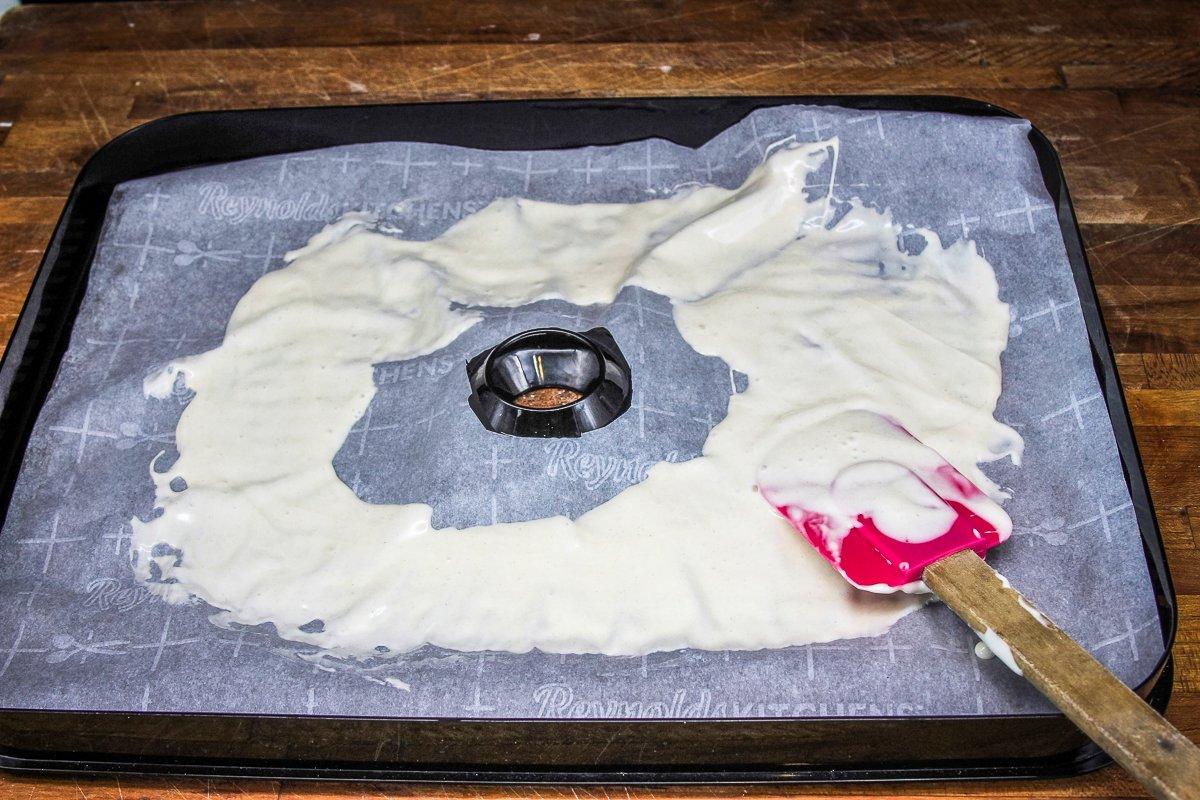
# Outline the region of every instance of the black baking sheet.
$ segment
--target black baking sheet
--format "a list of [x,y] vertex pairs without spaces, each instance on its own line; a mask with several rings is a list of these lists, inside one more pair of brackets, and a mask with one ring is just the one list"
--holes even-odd
[[[471,104],[458,106],[384,107],[374,109],[320,109],[319,111],[251,112],[244,117],[232,116],[239,112],[170,119],[135,134],[152,140],[141,142],[140,157],[147,171],[160,172],[185,165],[174,160],[180,140],[172,141],[165,129],[181,124],[195,134],[195,126],[206,126],[205,145],[212,140],[224,145],[210,156],[214,161],[278,151],[278,149],[255,149],[257,144],[244,138],[257,132],[263,146],[306,130],[310,135],[306,141],[293,141],[285,149],[306,149],[351,141],[426,139],[488,147],[548,148],[586,143],[612,142],[652,135],[694,146],[755,107],[779,104],[779,100],[640,101],[641,102],[581,103]],[[1111,358],[1098,327],[1094,296],[1082,262],[1068,204],[1066,204],[1051,152],[1034,136],[1034,144],[1043,148],[1039,152],[1050,197],[1056,201],[1064,236],[1079,281],[1082,312],[1093,340],[1098,370],[1127,470],[1131,466],[1134,479],[1129,483],[1135,513],[1144,536],[1149,536],[1152,572],[1160,571],[1161,551],[1153,546],[1157,541],[1119,393],[1111,390],[1115,387]],[[87,231],[86,205],[102,212],[111,184],[136,175],[111,172],[104,155],[114,151],[118,157],[126,141],[119,141],[100,155],[99,164],[89,165],[90,171],[99,175],[97,184],[89,186],[87,170],[56,236],[56,247],[61,243],[70,248],[74,233],[83,247],[74,252],[76,272],[67,271],[59,288],[78,291],[82,286],[80,266],[89,263],[94,234]],[[853,107],[920,108],[959,111],[972,114],[994,113],[989,108],[955,101],[910,100],[912,99],[859,101],[845,98],[822,99]],[[799,725],[794,723],[778,723],[783,742],[805,729],[817,730],[827,723],[836,728],[838,719]],[[469,127],[480,134],[463,143],[456,114],[492,123]],[[1169,593],[1160,588],[1165,585],[1160,574],[1156,586],[1166,614],[1161,617],[1169,641],[1170,625]],[[53,262],[55,271],[70,266],[72,251],[47,253],[47,265]],[[1,386],[8,390],[12,384],[13,358],[6,363]],[[28,313],[23,318],[11,352],[16,352],[30,320]],[[67,311],[62,320],[69,319],[71,310],[53,302],[42,304],[42,311]],[[6,420],[20,412],[9,393],[4,412]],[[44,270],[35,289],[37,293],[43,285],[53,288],[53,275]],[[163,157],[163,163],[145,166],[146,153],[156,153]],[[775,722],[747,723],[751,730],[769,731]],[[34,350],[51,347],[49,336],[34,341]],[[323,116],[327,123],[337,123],[336,132],[350,138],[326,138],[333,135],[334,126],[317,124]],[[461,741],[457,756],[472,752],[469,742]],[[229,139],[213,135],[211,127],[221,130],[226,125]],[[43,385],[54,372],[44,361]],[[875,747],[877,759],[886,759],[888,749]],[[31,358],[21,365],[28,369],[38,366]],[[874,728],[880,731],[899,722],[882,723]],[[505,142],[491,141],[498,135],[513,137]],[[786,102],[812,102],[810,98],[794,98]],[[1028,720],[1033,725],[1046,721],[1035,717]],[[906,720],[919,728],[921,718]],[[586,736],[578,744],[586,754]],[[987,746],[969,751],[983,755]],[[156,151],[153,138],[163,137]],[[546,129],[533,123],[553,123]],[[632,724],[621,729],[623,732],[639,726]],[[257,119],[260,125],[241,124]],[[98,227],[98,219],[91,217],[91,224]],[[996,717],[982,717],[975,720],[996,720]],[[751,759],[760,762],[762,753]],[[617,739],[632,734],[622,732]],[[11,429],[5,424],[5,436]],[[683,754],[688,748],[676,748]]]

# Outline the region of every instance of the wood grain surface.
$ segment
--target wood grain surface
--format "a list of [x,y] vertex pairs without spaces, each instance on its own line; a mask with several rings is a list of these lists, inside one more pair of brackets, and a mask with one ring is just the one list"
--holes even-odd
[[[0,335],[6,342],[75,173],[95,149],[124,130],[160,116],[189,110],[480,98],[833,93],[950,93],[994,102],[1030,119],[1050,137],[1063,158],[1147,470],[1181,606],[1174,696],[1168,716],[1193,740],[1200,739],[1200,250],[1200,6],[1194,2],[1131,3],[1124,0],[860,0],[856,3],[737,0],[528,3],[401,0],[203,0],[20,7],[0,20]],[[137,779],[0,777],[0,797],[59,798],[358,797],[641,799],[799,795],[912,797],[1101,798],[1145,797],[1144,791],[1117,769],[1065,781],[760,788],[629,789],[434,787]]]

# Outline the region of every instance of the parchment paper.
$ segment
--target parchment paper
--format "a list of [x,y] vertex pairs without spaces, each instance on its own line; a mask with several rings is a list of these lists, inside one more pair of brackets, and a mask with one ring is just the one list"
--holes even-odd
[[[63,364],[37,423],[0,542],[0,705],[25,708],[492,717],[717,717],[1033,713],[1048,706],[1000,663],[976,658],[973,635],[942,606],[929,607],[902,620],[888,636],[754,653],[673,652],[638,658],[420,651],[396,661],[349,668],[309,648],[281,642],[267,628],[225,629],[212,624],[208,606],[167,606],[134,584],[128,562],[129,518],[151,514],[150,461],[163,449],[173,458],[173,432],[187,393],[166,402],[142,398],[142,376],[172,357],[217,346],[233,306],[260,274],[283,266],[282,255],[347,210],[371,209],[406,237],[431,238],[496,197],[516,195],[561,202],[645,200],[692,181],[736,186],[777,140],[840,137],[843,147],[834,178],[834,201],[856,196],[892,211],[899,222],[935,229],[947,243],[970,236],[996,267],[1013,319],[998,416],[1026,437],[1025,465],[993,464],[987,472],[1013,493],[1014,539],[991,555],[994,565],[1129,683],[1144,680],[1164,648],[1148,574],[1052,204],[1043,187],[1024,121],[794,106],[759,111],[694,152],[659,140],[565,151],[489,152],[411,143],[362,145],[212,166],[123,184],[113,196],[88,288]],[[746,378],[691,350],[676,332],[665,299],[630,288],[610,307],[581,308],[554,301],[498,312],[438,354],[411,362],[376,365],[377,395],[333,462],[340,476],[368,502],[430,502],[436,526],[461,526],[584,511],[643,478],[650,464],[693,458]],[[611,327],[634,367],[635,407],[612,426],[578,440],[516,440],[484,432],[466,406],[465,359],[511,332],[541,324]]]

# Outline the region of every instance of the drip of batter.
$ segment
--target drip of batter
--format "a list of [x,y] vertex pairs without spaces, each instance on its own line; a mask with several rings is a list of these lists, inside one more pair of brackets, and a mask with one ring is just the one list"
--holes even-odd
[[[839,150],[835,141],[779,149],[735,190],[707,187],[639,204],[560,205],[519,199],[498,200],[430,242],[405,241],[374,232],[362,215],[348,215],[290,256],[290,266],[260,278],[236,306],[220,347],[173,363],[147,382],[147,393],[163,398],[179,378],[196,392],[175,431],[180,457],[166,473],[153,473],[161,515],[133,523],[137,575],[172,603],[201,598],[242,624],[274,623],[281,636],[353,655],[406,651],[427,643],[453,649],[633,655],[689,647],[713,650],[772,648],[882,633],[922,599],[868,596],[850,588],[757,494],[753,481],[765,454],[790,434],[850,408],[872,409],[899,422],[999,500],[1000,494],[977,467],[980,462],[1019,453],[1020,437],[993,419],[1009,317],[990,266],[965,240],[945,249],[931,231],[919,256],[900,251],[890,215],[856,205],[831,228],[828,199],[809,201],[804,187]],[[672,299],[676,326],[693,348],[749,375],[749,390],[731,397],[727,417],[710,432],[701,458],[653,466],[646,479],[574,521],[559,517],[457,530],[432,528],[428,504],[374,505],[363,502],[334,474],[333,457],[374,396],[372,364],[420,357],[444,347],[479,320],[465,305],[515,306],[553,297],[579,304],[610,303],[625,284],[642,286]],[[177,476],[187,481],[182,493],[169,488]]]

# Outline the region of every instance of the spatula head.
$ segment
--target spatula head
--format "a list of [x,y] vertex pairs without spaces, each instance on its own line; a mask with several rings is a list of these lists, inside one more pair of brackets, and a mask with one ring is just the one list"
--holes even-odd
[[1012,522],[1000,506],[935,451],[921,443],[898,423],[872,411],[844,412],[796,432],[769,456],[758,474],[759,491],[848,581],[861,588],[878,592],[925,591],[920,575],[926,566],[950,554],[970,548],[981,555],[1010,536]]

